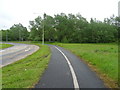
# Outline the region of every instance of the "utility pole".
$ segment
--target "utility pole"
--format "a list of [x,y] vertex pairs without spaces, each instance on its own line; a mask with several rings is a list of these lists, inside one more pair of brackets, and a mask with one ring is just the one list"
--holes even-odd
[[[44,35],[45,37],[44,30],[44,25],[45,13],[43,15],[43,23],[42,27],[43,25],[42,36],[42,45],[44,45]],[[39,13],[32,13],[35,14],[41,14]]]
[[118,17],[120,17],[120,0],[118,3]]
[[44,45],[44,25],[45,13],[43,15],[43,30],[42,41],[42,45]]
[[6,32],[6,43],[8,40],[7,29]]
[[[8,40],[8,34],[6,29],[6,43]],[[3,27],[6,28],[6,26]]]
[[[120,18],[120,0],[118,3],[118,18]],[[118,19],[117,24],[120,29],[120,23]]]
[[21,32],[20,34],[20,28],[19,30],[19,41],[21,41],[21,34],[20,36]]

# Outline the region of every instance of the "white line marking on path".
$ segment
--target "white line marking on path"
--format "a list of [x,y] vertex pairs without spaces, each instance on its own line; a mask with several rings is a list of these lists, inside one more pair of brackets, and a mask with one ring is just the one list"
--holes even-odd
[[68,64],[72,75],[73,81],[74,86],[75,90],[79,90],[79,86],[75,72],[69,60],[65,54],[58,48],[55,46],[56,49],[61,52],[61,53],[65,58]]
[[31,49],[29,48],[26,50],[24,51],[29,51]]
[[0,50],[0,52],[6,51],[4,50]]

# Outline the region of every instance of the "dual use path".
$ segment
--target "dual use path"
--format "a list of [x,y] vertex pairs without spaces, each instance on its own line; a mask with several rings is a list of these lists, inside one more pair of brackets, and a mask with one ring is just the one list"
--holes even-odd
[[51,49],[52,54],[50,62],[48,66],[48,67],[40,80],[35,86],[35,88],[105,88],[103,81],[97,76],[95,72],[91,71],[89,67],[79,59],[79,58],[68,51],[60,47],[52,45],[49,45]]

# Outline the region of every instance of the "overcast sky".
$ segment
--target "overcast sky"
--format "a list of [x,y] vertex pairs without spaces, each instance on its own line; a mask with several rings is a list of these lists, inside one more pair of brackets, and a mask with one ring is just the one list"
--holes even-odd
[[7,29],[11,27],[14,24],[22,23],[25,27],[28,27],[29,23],[30,20],[34,20],[38,15],[42,16],[44,12],[49,15],[55,16],[53,15],[56,14],[57,14],[62,12],[67,14],[70,13],[76,14],[79,13],[88,20],[91,18],[97,18],[97,20],[101,20],[101,22],[104,18],[108,18],[114,14],[116,17],[118,14],[118,1],[120,0],[0,0],[0,30],[3,29]]

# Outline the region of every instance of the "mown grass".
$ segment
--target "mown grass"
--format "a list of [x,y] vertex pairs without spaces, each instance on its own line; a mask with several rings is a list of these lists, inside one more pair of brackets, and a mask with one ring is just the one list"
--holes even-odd
[[89,63],[90,64],[96,67],[96,69],[107,76],[108,77],[116,82],[118,82],[118,45],[116,44],[66,44],[58,43],[60,44],[55,44],[65,48],[66,49],[71,51],[78,56]]
[[41,45],[36,43],[24,42],[25,43],[34,44],[40,46],[40,49],[31,55],[30,55],[27,57],[14,63],[9,65],[2,68],[2,87],[5,88],[29,88],[34,87],[34,86],[39,80],[45,69],[47,68],[50,57],[51,56],[49,47],[45,45]]
[[0,67],[0,90],[2,89],[2,69]]
[[14,46],[10,44],[2,44],[4,43],[0,44],[0,49],[3,49]]

